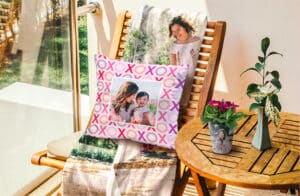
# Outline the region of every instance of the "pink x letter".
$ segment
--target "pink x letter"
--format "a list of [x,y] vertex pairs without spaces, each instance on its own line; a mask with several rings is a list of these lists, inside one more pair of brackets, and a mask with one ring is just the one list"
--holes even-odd
[[130,73],[134,73],[133,72],[132,68],[136,65],[134,64],[129,64],[128,62],[127,66],[128,64],[128,68],[125,72],[126,74],[129,70]]
[[104,80],[103,75],[104,75],[104,71],[98,70],[98,78],[96,79],[100,80]]
[[106,126],[100,126],[99,136],[100,135],[106,136],[105,132]]
[[107,70],[111,69],[113,72],[113,65],[116,63],[113,61],[108,61],[108,66]]
[[164,135],[158,134],[160,138],[160,139],[159,143],[163,143],[167,144],[166,140],[165,139],[166,135]]
[[101,102],[102,98],[101,100],[102,92],[97,92],[97,97],[96,102]]
[[169,67],[170,69],[170,74],[169,72],[168,76],[172,75],[172,76],[176,77],[175,74],[176,69],[177,70],[176,66],[175,68]]
[[139,136],[138,140],[142,141],[142,140],[146,141],[144,137],[145,132],[139,131],[138,130]]
[[177,88],[182,87],[183,89],[184,85],[184,81],[186,80],[182,80],[178,79],[178,83],[176,87],[174,88]]
[[148,69],[148,71],[144,74],[146,75],[151,74],[149,75],[153,75],[153,71],[155,67],[154,66],[150,66],[149,64]]
[[173,105],[173,108],[172,106],[171,111],[175,110],[178,111],[179,111],[179,104],[174,101],[172,101]]
[[118,128],[118,129],[120,133],[118,136],[118,138],[122,138],[120,137],[126,138],[124,134],[125,130],[125,129]]
[[103,108],[102,112],[104,113],[108,113],[108,104],[102,104]]
[[168,112],[163,112],[159,111],[159,116],[158,120],[161,120],[166,121],[166,117],[165,117],[167,113]]
[[171,92],[171,89],[163,89],[164,94],[163,94],[161,98],[167,97],[165,98],[170,99],[169,93]]
[[98,120],[99,114],[94,114],[93,117],[92,123],[97,123],[98,125]]
[[170,128],[169,134],[170,133],[175,132],[173,133],[177,134],[176,127],[177,129],[177,125],[175,124],[171,125],[173,124],[169,124]]
[[110,92],[108,91],[110,91],[110,87],[111,83],[107,82],[105,82],[105,87],[106,85],[105,90],[106,91]]

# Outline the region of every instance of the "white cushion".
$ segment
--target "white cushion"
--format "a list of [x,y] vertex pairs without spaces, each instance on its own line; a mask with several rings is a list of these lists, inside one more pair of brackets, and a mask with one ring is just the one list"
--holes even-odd
[[76,132],[66,136],[50,142],[47,144],[48,156],[50,156],[55,157],[59,159],[66,160],[70,154],[73,148],[78,141],[80,137],[84,134],[84,131],[79,131],[81,132]]

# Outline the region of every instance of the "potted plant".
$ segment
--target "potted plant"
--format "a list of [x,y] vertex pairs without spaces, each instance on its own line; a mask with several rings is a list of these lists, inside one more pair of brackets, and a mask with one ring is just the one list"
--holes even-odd
[[278,127],[280,119],[279,111],[281,111],[281,105],[278,98],[277,94],[282,88],[281,84],[279,80],[279,73],[277,70],[269,71],[266,70],[266,63],[269,58],[273,55],[283,55],[275,51],[267,52],[270,44],[270,40],[267,36],[261,40],[261,47],[262,55],[258,57],[258,62],[254,66],[247,69],[241,73],[241,77],[245,73],[249,71],[254,71],[259,75],[261,79],[261,83],[250,83],[247,88],[246,93],[249,97],[256,101],[250,105],[249,110],[258,109],[258,122],[255,135],[253,139],[252,144],[254,147],[260,150],[271,148],[271,142],[269,134],[268,119],[272,120],[277,128]]
[[241,112],[236,112],[237,105],[232,102],[228,101],[220,100],[222,101],[216,100],[210,100],[205,107],[204,113],[201,117],[202,123],[208,123],[209,128],[212,142],[212,149],[214,153],[224,154],[230,152],[232,147],[232,140],[234,129],[237,125],[237,121],[246,116]]

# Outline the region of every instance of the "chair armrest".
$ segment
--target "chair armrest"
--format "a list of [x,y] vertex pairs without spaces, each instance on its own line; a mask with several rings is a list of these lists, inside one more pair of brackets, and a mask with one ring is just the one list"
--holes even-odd
[[49,157],[48,155],[48,151],[46,150],[44,150],[33,154],[31,158],[31,163],[35,165],[46,166],[54,167],[55,168],[59,169],[63,169],[65,162],[65,161],[57,159],[54,157]]

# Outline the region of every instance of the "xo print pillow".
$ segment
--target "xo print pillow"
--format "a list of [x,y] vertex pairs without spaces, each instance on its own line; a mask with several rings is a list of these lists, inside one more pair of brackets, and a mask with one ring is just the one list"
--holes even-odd
[[90,126],[86,130],[86,135],[102,138],[121,139],[126,139],[173,149],[176,135],[178,131],[177,123],[179,108],[179,102],[181,97],[185,79],[188,69],[188,65],[180,65],[176,66],[172,65],[141,64],[112,60],[102,55],[96,55],[97,79],[97,96],[93,115]]

